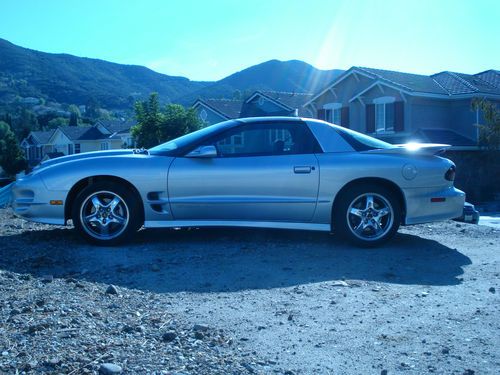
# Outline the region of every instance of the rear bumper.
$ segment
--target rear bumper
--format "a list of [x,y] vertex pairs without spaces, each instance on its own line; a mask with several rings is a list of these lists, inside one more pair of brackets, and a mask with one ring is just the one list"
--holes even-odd
[[[465,193],[451,186],[444,189],[426,188],[405,189],[404,192],[406,200],[406,211],[405,224],[409,225],[437,221],[452,219],[462,215],[465,201]],[[431,198],[444,198],[443,201],[432,202]]]

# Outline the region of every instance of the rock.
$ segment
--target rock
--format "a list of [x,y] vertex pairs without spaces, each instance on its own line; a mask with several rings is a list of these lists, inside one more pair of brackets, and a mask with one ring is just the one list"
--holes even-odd
[[288,321],[292,321],[293,320],[293,316],[294,315],[290,314],[288,316]]
[[49,324],[45,323],[42,323],[38,324],[32,325],[28,327],[28,333],[31,334],[47,329],[49,326]]
[[127,333],[134,333],[136,331],[135,327],[129,325],[125,325],[122,329],[122,332]]
[[121,374],[123,370],[122,369],[121,367],[115,364],[109,363],[103,363],[99,368],[99,374],[104,375],[112,375]]
[[252,374],[256,372],[254,368],[249,364],[247,363],[243,363],[242,365],[248,372],[252,373]]
[[463,375],[474,375],[475,373],[475,371],[470,369],[466,369],[463,373]]
[[495,292],[496,294],[496,289],[494,287],[490,287],[489,290],[489,292],[494,294]]
[[335,280],[337,281],[333,281],[331,285],[333,286],[342,287],[348,287],[349,285],[349,284],[342,280]]
[[166,331],[162,336],[162,340],[166,342],[170,342],[174,340],[177,336],[176,332],[172,331]]
[[196,339],[201,340],[204,338],[204,334],[200,331],[195,331],[194,336]]
[[51,275],[45,275],[43,276],[41,281],[44,283],[49,283],[53,282],[53,276]]
[[195,324],[193,328],[194,332],[195,331],[205,332],[208,331],[209,328],[208,325],[200,324]]
[[107,288],[105,293],[108,294],[114,295],[118,295],[118,291],[116,287],[113,285],[109,285],[108,288]]
[[14,308],[10,311],[10,315],[12,316],[16,315],[21,314],[21,311],[18,309]]
[[442,354],[449,354],[450,351],[449,348],[443,348],[441,351]]
[[381,371],[381,375],[388,375],[388,370],[384,369]]

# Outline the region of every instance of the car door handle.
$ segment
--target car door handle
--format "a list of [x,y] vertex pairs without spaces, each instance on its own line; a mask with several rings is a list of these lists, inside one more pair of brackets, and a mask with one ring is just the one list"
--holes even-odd
[[299,174],[307,174],[312,172],[310,171],[314,169],[314,167],[308,166],[307,166],[295,166],[294,169],[294,173]]

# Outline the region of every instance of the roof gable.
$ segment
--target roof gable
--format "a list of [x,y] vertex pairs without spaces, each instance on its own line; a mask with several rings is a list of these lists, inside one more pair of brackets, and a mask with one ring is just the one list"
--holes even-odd
[[250,97],[245,100],[244,104],[247,104],[252,102],[261,98],[264,100],[268,101],[277,106],[281,108],[289,111],[293,111],[295,108],[290,107],[283,103],[279,100],[272,97],[260,91],[255,91]]
[[39,144],[47,144],[50,139],[50,138],[54,132],[54,130],[50,130],[48,131],[31,131],[28,137],[27,138],[31,137]]
[[[408,94],[450,97],[457,95],[485,94],[496,95],[500,95],[500,72],[497,70],[490,70],[474,75],[444,71],[430,76],[386,70],[363,67],[352,67],[332,82],[324,89],[303,105],[308,105],[344,80],[353,75],[362,74],[375,80],[371,87],[378,82],[402,91]],[[356,97],[360,96],[361,92],[354,96]],[[367,92],[365,88],[362,92]]]
[[200,105],[201,105],[214,112],[218,115],[224,117],[222,118],[231,119],[238,118],[240,115],[243,101],[239,100],[221,99],[198,99],[191,107],[195,108]]

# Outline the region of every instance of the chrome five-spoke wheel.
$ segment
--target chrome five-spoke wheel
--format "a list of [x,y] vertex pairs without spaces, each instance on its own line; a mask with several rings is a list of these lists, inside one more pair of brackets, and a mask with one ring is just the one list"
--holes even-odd
[[401,222],[402,210],[398,191],[392,188],[376,184],[366,183],[349,187],[340,193],[333,209],[333,229],[340,235],[361,246],[368,247],[376,246],[384,242],[393,236],[397,231]]
[[391,229],[394,218],[393,209],[389,201],[381,195],[373,193],[365,193],[355,198],[348,207],[347,216],[347,221],[349,228],[354,235],[363,240],[376,240],[382,238]]
[[123,242],[131,234],[140,228],[143,223],[143,211],[140,197],[130,188],[115,182],[96,182],[84,188],[77,196],[72,206],[72,217],[74,226],[81,235],[90,242],[101,245],[115,245]]
[[108,191],[99,191],[87,197],[81,206],[80,215],[80,219],[83,225],[84,230],[90,235],[98,239],[109,240],[117,237],[126,229],[130,216],[128,207],[122,197],[115,193]]

